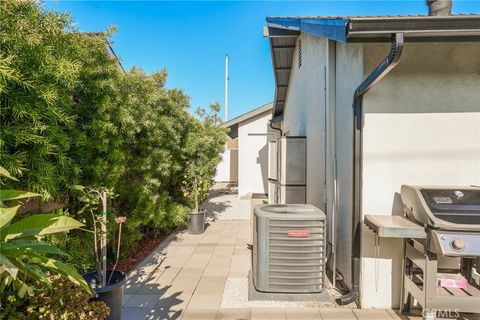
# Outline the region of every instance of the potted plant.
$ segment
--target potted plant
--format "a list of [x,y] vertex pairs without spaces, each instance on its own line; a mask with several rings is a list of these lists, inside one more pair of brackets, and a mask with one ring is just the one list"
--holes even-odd
[[[104,302],[109,307],[111,311],[108,319],[115,320],[122,318],[122,311],[124,287],[127,278],[125,273],[121,271],[115,270],[120,256],[120,249],[122,225],[126,222],[126,217],[118,217],[114,219],[119,226],[118,231],[116,251],[116,261],[112,269],[107,269],[107,202],[108,198],[114,197],[113,191],[107,188],[95,188],[79,186],[75,186],[74,189],[80,192],[79,200],[84,206],[80,209],[80,213],[88,210],[92,216],[93,228],[94,254],[98,270],[87,273],[83,276],[91,288],[95,291],[97,299]],[[101,206],[101,215],[97,214]]]
[[191,234],[202,234],[205,229],[205,219],[206,209],[199,209],[199,196],[200,190],[199,181],[198,162],[192,160],[190,161],[185,174],[185,184],[189,185],[191,192],[190,194],[185,189],[184,194],[188,196],[189,195],[191,196],[194,206],[188,214],[188,232]]
[[220,154],[222,151],[225,140],[225,131],[217,125],[219,118],[217,114],[220,109],[219,103],[211,103],[208,111],[198,107],[196,114],[200,121],[193,121],[190,129],[186,137],[183,149],[186,164],[186,168],[183,185],[185,195],[193,207],[191,212],[188,215],[188,231],[192,234],[199,234],[204,232],[206,210],[199,208],[199,203],[207,196],[212,183],[216,165],[220,160]]

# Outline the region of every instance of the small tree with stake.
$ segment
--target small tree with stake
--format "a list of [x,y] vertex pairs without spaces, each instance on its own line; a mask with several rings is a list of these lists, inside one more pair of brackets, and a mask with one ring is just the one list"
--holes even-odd
[[187,134],[183,150],[184,154],[184,159],[187,165],[184,177],[184,192],[196,212],[199,212],[199,204],[206,196],[212,184],[212,179],[214,175],[216,166],[220,159],[220,154],[223,148],[225,141],[225,130],[217,126],[219,119],[218,114],[220,107],[218,103],[214,103],[209,105],[209,111],[200,108],[195,111],[200,120],[192,120],[191,128]]
[[[118,217],[114,219],[119,225],[119,232],[117,240],[117,244],[116,261],[108,279],[107,278],[107,200],[116,196],[112,190],[104,187],[98,189],[89,187],[77,186],[73,188],[81,193],[79,200],[83,205],[80,211],[80,213],[88,210],[91,214],[93,223],[94,253],[97,266],[97,282],[94,287],[104,287],[109,284],[113,275],[119,259],[121,235],[122,224],[126,221],[126,217]],[[101,215],[96,214],[100,208],[101,204]]]

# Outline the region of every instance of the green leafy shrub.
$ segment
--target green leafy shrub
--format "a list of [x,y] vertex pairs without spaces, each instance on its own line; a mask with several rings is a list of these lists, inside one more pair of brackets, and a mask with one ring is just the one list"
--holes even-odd
[[83,274],[95,270],[95,260],[93,255],[94,249],[92,243],[89,238],[91,235],[83,231],[76,232],[72,231],[67,234],[63,234],[53,235],[48,238],[48,241],[65,252],[69,254],[61,259],[68,265],[75,268],[80,274]]
[[118,59],[113,55],[107,53],[110,47],[108,37],[113,34],[116,29],[112,28],[104,33],[69,33],[69,39],[72,44],[70,58],[79,62],[79,73],[78,81],[73,89],[72,105],[75,119],[75,125],[78,130],[78,135],[73,142],[75,146],[71,149],[71,156],[80,169],[79,183],[85,185],[97,186],[101,185],[115,186],[125,169],[125,151],[122,146],[123,135],[122,131],[123,114],[121,108],[118,84],[124,76],[123,72],[119,65]]
[[69,154],[78,133],[75,127],[75,120],[71,94],[79,80],[79,60],[70,59],[71,42],[66,33],[74,30],[69,15],[43,11],[39,4],[32,1],[20,1],[8,0],[0,2],[0,101],[1,105],[0,122],[2,126],[0,145],[0,157],[5,168],[17,176],[23,177],[22,183],[25,188],[41,194],[46,199],[63,195],[65,190],[63,186],[67,183],[76,179],[80,169]]
[[[5,168],[22,178],[19,186],[41,194],[44,201],[65,197],[72,185],[106,186],[121,195],[109,203],[110,213],[116,216],[125,215],[129,221],[124,227],[123,242],[126,254],[135,247],[141,238],[167,232],[185,224],[188,208],[194,206],[193,194],[201,202],[207,195],[225,138],[225,131],[216,126],[218,103],[207,113],[201,108],[195,117],[189,111],[189,98],[182,90],[166,88],[167,74],[165,70],[149,74],[138,68],[123,72],[115,55],[110,54],[110,37],[115,29],[100,33],[79,33],[68,14],[45,10],[40,2],[7,0],[0,3],[0,94],[2,133],[0,137],[0,157]],[[94,262],[90,247],[81,245],[80,240],[84,236],[72,231],[68,236],[73,241],[64,241],[62,236],[55,236],[59,248],[72,253],[64,261],[83,270],[90,268]],[[91,230],[90,217],[78,212],[81,205],[70,196],[69,207],[70,216],[82,222]],[[186,173],[195,161],[200,169],[195,189],[187,179]],[[117,230],[112,227],[107,236],[112,238]]]
[[[23,199],[38,196],[38,194],[14,190],[0,190],[0,293],[9,288],[14,288],[17,292],[18,296],[22,297],[26,294],[33,295],[36,287],[40,286],[50,286],[51,282],[46,272],[48,271],[63,275],[90,295],[91,291],[86,282],[74,269],[59,260],[51,257],[66,255],[62,251],[44,240],[46,235],[59,233],[82,227],[83,224],[70,217],[52,214],[40,214],[30,215],[19,220],[14,220],[20,205],[12,207],[5,206],[4,202],[13,202]],[[4,168],[0,166],[0,177],[15,180]]]
[[28,319],[26,315],[26,307],[28,304],[28,296],[21,298],[18,296],[17,291],[12,288],[7,288],[0,296],[0,320],[8,320],[12,319],[19,320]]
[[215,124],[219,121],[217,114],[220,108],[218,103],[210,104],[208,113],[200,107],[196,112],[201,121],[193,121],[191,128],[187,133],[183,147],[183,156],[186,169],[183,174],[184,179],[183,184],[186,195],[190,205],[198,211],[199,203],[205,199],[212,184],[216,166],[220,160],[220,153],[222,152],[226,137],[226,131]]
[[110,312],[109,308],[101,301],[91,301],[91,296],[70,281],[58,275],[56,276],[51,276],[52,287],[43,289],[31,297],[20,298],[12,292],[8,292],[0,296],[0,319],[37,320],[37,319],[60,320],[96,320],[105,319]]

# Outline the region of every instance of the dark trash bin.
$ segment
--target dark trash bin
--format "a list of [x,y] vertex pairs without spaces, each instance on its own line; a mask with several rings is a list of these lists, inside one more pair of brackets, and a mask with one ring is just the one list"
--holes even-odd
[[[121,320],[122,318],[123,299],[124,291],[124,287],[127,277],[125,273],[121,271],[114,271],[114,272],[109,285],[99,288],[95,288],[95,283],[97,283],[97,272],[92,272],[82,275],[91,288],[95,290],[96,295],[95,299],[102,301],[110,308],[110,314],[107,319],[110,320]],[[112,270],[107,270],[107,282],[110,277]]]

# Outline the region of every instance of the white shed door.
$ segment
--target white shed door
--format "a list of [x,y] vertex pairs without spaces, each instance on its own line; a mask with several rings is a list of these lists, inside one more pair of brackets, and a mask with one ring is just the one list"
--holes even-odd
[[268,157],[267,134],[248,134],[245,148],[246,154],[245,160],[247,161],[246,166],[246,193],[258,193],[265,194],[267,193],[268,163]]

